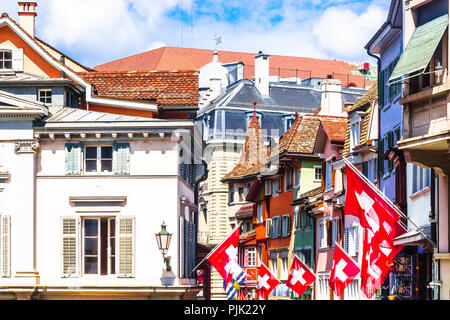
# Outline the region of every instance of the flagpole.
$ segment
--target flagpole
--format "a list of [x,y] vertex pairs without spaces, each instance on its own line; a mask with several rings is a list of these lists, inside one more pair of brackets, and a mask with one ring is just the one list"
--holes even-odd
[[237,227],[235,227],[232,231],[223,241],[216,245],[212,251],[204,258],[203,258],[201,262],[197,264],[197,265],[191,272],[191,273],[193,272],[213,253],[214,253],[215,250],[226,241],[231,234],[236,231],[236,229],[240,228],[242,222],[240,221]]
[[[361,178],[379,195],[402,217],[408,220],[418,231],[420,233],[436,248],[437,246],[413,221],[393,204],[391,200],[387,197],[369,180],[348,160],[344,157],[344,162],[351,167],[356,174]],[[403,226],[401,222],[400,224],[404,229],[405,227],[405,231],[408,231],[408,227]]]

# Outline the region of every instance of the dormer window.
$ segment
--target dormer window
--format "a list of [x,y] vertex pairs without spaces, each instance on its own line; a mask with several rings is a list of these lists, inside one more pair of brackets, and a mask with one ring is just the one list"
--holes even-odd
[[353,151],[353,148],[359,145],[360,139],[360,126],[361,118],[356,112],[350,119],[350,152]]
[[283,117],[284,125],[284,131],[286,132],[294,122],[295,120],[295,115],[287,115],[289,116],[285,116]]
[[8,50],[1,50],[0,53],[0,70],[12,70],[12,51]]
[[39,101],[46,104],[51,104],[52,102],[52,89],[39,89],[38,92],[38,101]]

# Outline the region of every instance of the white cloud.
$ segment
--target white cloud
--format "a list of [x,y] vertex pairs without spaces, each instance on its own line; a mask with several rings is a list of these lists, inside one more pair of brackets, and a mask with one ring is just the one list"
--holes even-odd
[[360,15],[354,12],[348,7],[332,7],[325,10],[312,29],[314,34],[317,38],[319,46],[325,49],[329,54],[333,54],[345,58],[351,58],[356,57],[364,50],[364,46],[386,19],[386,12],[377,6],[371,5]]
[[[230,0],[221,2],[212,0],[129,0],[38,0],[38,13],[36,29],[37,36],[58,48],[73,58],[90,67],[110,61],[167,45],[174,46],[190,46],[198,48],[214,48],[213,38],[216,33],[222,37],[221,50],[256,52],[260,50],[272,54],[355,60],[362,61],[367,57],[363,47],[387,17],[387,8],[379,5],[380,0],[366,0],[378,4],[369,6],[364,10],[362,3],[356,4],[352,1],[338,0],[325,2],[316,0],[308,0],[313,6],[306,6],[304,1],[283,0],[276,5],[270,0],[261,0],[257,2],[240,0]],[[196,11],[193,22],[182,22],[166,14],[177,8],[182,9],[189,15],[193,7]],[[9,0],[0,0],[1,7],[17,20],[17,2]],[[238,21],[230,21],[230,8],[237,11]],[[334,6],[323,9],[324,3]],[[277,23],[271,23],[271,18],[277,18]]]

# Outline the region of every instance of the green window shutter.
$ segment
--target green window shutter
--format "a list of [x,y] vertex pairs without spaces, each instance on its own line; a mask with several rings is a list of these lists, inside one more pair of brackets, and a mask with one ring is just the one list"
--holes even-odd
[[0,218],[0,263],[1,261],[0,268],[0,277],[11,277],[11,263],[10,259],[11,255],[11,238],[10,234],[11,230],[11,217],[7,215],[2,215]]
[[129,143],[115,143],[113,147],[113,170],[115,174],[129,174],[130,170],[129,169]]
[[78,239],[79,233],[79,222],[77,217],[61,217],[61,223],[62,245],[61,249],[62,261],[62,277],[75,277],[79,276],[79,259],[78,255],[79,249]]
[[118,230],[117,230],[116,234],[118,234],[118,254],[119,256],[117,262],[119,266],[115,268],[118,270],[118,277],[135,277],[135,262],[135,217],[121,217],[116,220]]
[[[388,149],[392,148],[394,145],[394,140],[393,131],[389,131],[387,135],[388,145]],[[388,170],[390,173],[393,169],[393,161],[388,161]]]
[[65,174],[68,175],[81,174],[81,144],[79,143],[66,143],[65,146]]
[[379,154],[378,158],[381,159],[378,161],[379,167],[379,173],[380,177],[382,177],[384,173],[384,162],[383,158],[384,152],[384,139],[380,139],[378,142]]

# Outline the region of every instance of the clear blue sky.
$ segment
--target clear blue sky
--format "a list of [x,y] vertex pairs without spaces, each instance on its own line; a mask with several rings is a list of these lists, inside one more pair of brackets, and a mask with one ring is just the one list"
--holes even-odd
[[[38,15],[36,23],[36,35],[73,58],[90,67],[116,59],[146,51],[163,46],[178,46],[213,49],[215,45],[213,38],[217,35],[222,37],[222,41],[218,48],[222,50],[253,52],[261,50],[270,54],[276,54],[345,60],[350,62],[371,61],[362,48],[386,19],[390,1],[386,0],[278,0],[97,0],[38,0]],[[17,2],[10,0],[0,0],[2,10],[18,21],[17,12]]]

